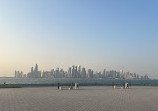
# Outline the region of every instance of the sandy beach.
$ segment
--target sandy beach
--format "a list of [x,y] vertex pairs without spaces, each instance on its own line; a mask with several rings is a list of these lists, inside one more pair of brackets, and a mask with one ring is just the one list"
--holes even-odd
[[131,89],[119,89],[121,88],[113,89],[112,87],[102,86],[85,86],[87,87],[82,87],[81,86],[79,90],[59,90],[58,91],[56,87],[36,87],[20,88],[16,88],[0,89],[0,111],[157,111],[158,109],[158,87],[140,86],[133,86],[129,88]]

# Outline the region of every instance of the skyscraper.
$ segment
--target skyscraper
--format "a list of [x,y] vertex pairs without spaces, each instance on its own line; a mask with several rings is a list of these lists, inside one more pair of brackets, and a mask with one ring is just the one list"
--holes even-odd
[[35,69],[34,71],[32,66],[31,69],[31,73],[30,71],[27,75],[28,78],[41,78],[41,71],[38,71],[38,65],[36,63]]
[[103,72],[102,76],[104,76],[101,78],[106,78],[106,69],[104,69]]
[[83,66],[81,73],[81,78],[86,78],[86,71],[84,67]]
[[39,71],[38,70],[38,65],[36,64],[35,68],[35,72]]
[[21,71],[22,72],[18,71],[15,70],[15,78],[23,78],[23,72]]
[[73,64],[72,69],[72,74],[71,78],[74,78],[75,76],[75,66]]
[[68,77],[71,78],[72,76],[72,71],[70,66],[68,69]]
[[33,73],[33,66],[31,69],[31,73]]
[[81,66],[78,66],[77,77],[78,78],[82,77],[81,76]]
[[78,77],[77,70],[77,66],[74,66],[73,64],[72,69],[72,78],[77,78]]
[[88,70],[88,78],[93,78],[93,70],[89,69]]

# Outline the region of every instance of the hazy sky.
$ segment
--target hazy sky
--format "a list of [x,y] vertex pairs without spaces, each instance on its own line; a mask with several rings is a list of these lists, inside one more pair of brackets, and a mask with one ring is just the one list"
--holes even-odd
[[105,68],[109,70],[113,69],[118,70],[123,69],[126,71],[135,72],[139,74],[148,74],[149,76],[158,78],[158,1],[154,0],[0,0],[0,76],[14,76],[14,70],[21,70],[25,73],[29,72],[31,67],[37,63],[40,70],[49,70],[57,67],[64,68],[66,71],[69,66],[76,65],[80,65],[97,70],[102,70]]

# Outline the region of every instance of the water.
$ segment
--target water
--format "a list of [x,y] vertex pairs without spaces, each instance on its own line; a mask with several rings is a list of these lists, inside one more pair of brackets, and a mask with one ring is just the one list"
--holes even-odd
[[58,83],[63,84],[68,84],[75,83],[75,82],[80,84],[81,85],[109,85],[116,84],[121,85],[126,82],[127,82],[131,85],[158,85],[158,80],[121,80],[105,79],[92,79],[84,78],[86,79],[78,78],[79,79],[72,78],[74,79],[70,78],[18,78],[20,79],[14,78],[0,78],[0,84],[4,84],[2,83],[6,82],[6,84],[47,84],[45,85],[50,84],[54,84],[54,85]]

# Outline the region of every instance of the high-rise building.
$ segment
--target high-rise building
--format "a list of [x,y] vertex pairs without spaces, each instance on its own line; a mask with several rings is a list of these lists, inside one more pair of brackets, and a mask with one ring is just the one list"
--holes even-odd
[[31,73],[33,73],[33,66],[31,69]]
[[74,66],[73,64],[72,69],[72,78],[77,78],[78,77],[77,70],[77,66]]
[[81,73],[81,78],[86,78],[86,71],[84,67],[83,66]]
[[102,78],[102,74],[100,70],[99,72],[96,71],[95,75],[96,73],[96,78]]
[[93,70],[89,69],[88,70],[88,78],[93,78]]
[[141,76],[141,80],[145,79],[143,78],[145,77]]
[[59,69],[58,67],[55,71],[55,78],[59,78]]
[[72,76],[72,71],[70,66],[68,69],[68,77],[71,78]]
[[73,64],[72,69],[72,74],[71,78],[75,78],[75,66]]
[[17,77],[17,73],[15,69],[15,79]]
[[110,79],[115,79],[116,77],[116,71],[115,70],[111,70],[109,76]]
[[35,69],[36,73],[38,70],[38,65],[36,64]]
[[78,66],[77,74],[77,78],[80,78],[81,76],[81,66]]
[[137,75],[137,79],[140,79],[138,73]]
[[41,71],[38,71],[38,65],[36,63],[35,69],[34,71],[32,66],[31,69],[31,73],[30,71],[27,75],[28,78],[41,78]]
[[23,78],[23,72],[21,71],[22,72],[18,71],[15,70],[15,78]]
[[121,68],[120,73],[122,76],[123,74],[123,70]]
[[116,78],[119,79],[120,79],[120,72],[116,72]]
[[150,79],[149,78],[148,75],[145,75],[144,78],[146,80]]
[[124,77],[124,73],[122,69],[120,71],[120,78],[123,79]]
[[77,70],[77,66],[75,66],[75,77],[73,78],[77,78],[78,76]]
[[103,72],[102,76],[104,76],[101,78],[106,78],[106,69],[104,69]]

